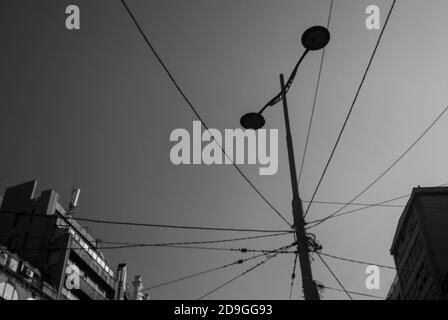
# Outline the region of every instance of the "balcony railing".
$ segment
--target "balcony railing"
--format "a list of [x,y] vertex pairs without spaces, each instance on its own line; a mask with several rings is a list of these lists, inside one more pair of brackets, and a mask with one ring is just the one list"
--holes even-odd
[[80,278],[80,290],[93,300],[107,300],[106,296],[96,288],[89,283],[85,278],[81,277]]
[[92,258],[76,241],[71,241],[71,244],[73,252],[83,260],[91,269],[95,271],[95,273],[103,279],[111,288],[115,288],[115,280],[99,265],[97,261]]

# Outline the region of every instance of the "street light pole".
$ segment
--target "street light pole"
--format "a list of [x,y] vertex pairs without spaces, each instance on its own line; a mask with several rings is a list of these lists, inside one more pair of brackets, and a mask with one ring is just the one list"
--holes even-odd
[[315,26],[306,30],[303,34],[301,40],[303,46],[306,49],[297,63],[285,86],[283,73],[280,76],[281,92],[268,102],[258,113],[252,112],[243,115],[240,120],[241,125],[246,129],[258,130],[265,125],[265,120],[262,114],[268,107],[272,107],[282,99],[286,130],[286,137],[293,198],[292,202],[293,220],[293,227],[296,237],[297,253],[299,257],[302,277],[302,284],[305,300],[320,300],[320,298],[315,281],[313,279],[309,254],[309,245],[313,246],[313,248],[317,248],[317,243],[306,235],[302,202],[300,198],[295,163],[292,138],[287,103],[286,94],[294,79],[300,65],[308,52],[320,50],[326,46],[330,40],[330,33],[325,27],[319,26]]
[[306,237],[302,202],[299,193],[295,162],[292,138],[287,104],[286,91],[283,73],[280,76],[281,91],[285,123],[286,131],[286,138],[288,155],[290,171],[292,191],[293,198],[292,201],[293,225],[296,233],[297,251],[299,257],[303,289],[305,300],[320,300],[320,298],[315,281],[313,279],[311,266],[310,262],[307,237]]

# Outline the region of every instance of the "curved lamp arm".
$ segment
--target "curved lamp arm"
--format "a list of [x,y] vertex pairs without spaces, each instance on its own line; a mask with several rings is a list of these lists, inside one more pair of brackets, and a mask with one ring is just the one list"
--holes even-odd
[[[299,67],[301,63],[309,51],[308,49],[304,51],[304,52],[297,63],[290,75],[285,85],[285,93],[287,93],[293,82],[297,73]],[[258,113],[261,114],[265,111],[265,109],[271,106],[273,106],[282,100],[282,94],[280,91],[276,96],[269,101]]]

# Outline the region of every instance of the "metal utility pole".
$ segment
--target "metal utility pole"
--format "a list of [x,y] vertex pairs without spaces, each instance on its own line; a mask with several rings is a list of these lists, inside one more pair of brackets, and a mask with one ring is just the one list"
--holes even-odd
[[246,129],[258,130],[264,126],[265,120],[262,114],[267,108],[273,106],[282,99],[286,130],[287,147],[290,170],[293,199],[292,204],[293,217],[294,221],[293,226],[296,236],[297,251],[299,258],[301,270],[303,291],[306,300],[320,300],[320,298],[315,281],[313,280],[309,254],[309,247],[318,248],[318,244],[306,235],[302,203],[299,194],[293,147],[286,96],[286,94],[292,83],[299,67],[308,52],[322,49],[330,42],[330,34],[327,28],[320,26],[315,26],[306,30],[303,34],[301,40],[303,46],[305,50],[292,72],[288,80],[287,85],[285,85],[283,73],[280,76],[281,88],[281,92],[266,104],[258,113],[251,112],[242,116],[240,120],[241,125]]
[[290,171],[293,198],[292,203],[293,221],[293,226],[296,232],[297,248],[301,270],[302,284],[305,300],[320,300],[320,298],[316,284],[313,279],[308,247],[308,240],[306,234],[303,213],[303,208],[301,199],[299,195],[299,191],[296,170],[293,146],[289,118],[286,95],[286,91],[283,74],[281,74],[280,79],[283,107],[285,122],[287,147]]

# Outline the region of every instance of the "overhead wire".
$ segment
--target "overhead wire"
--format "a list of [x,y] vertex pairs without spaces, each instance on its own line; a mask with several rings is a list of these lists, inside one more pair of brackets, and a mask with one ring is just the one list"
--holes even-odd
[[[348,202],[326,201],[320,201],[318,202],[314,201],[314,203],[322,204],[335,205],[359,206],[372,206],[390,208],[404,208],[408,207],[404,204],[385,204],[365,203],[358,203],[354,202],[352,203]],[[436,206],[427,205],[423,206],[420,206],[420,208],[431,209],[435,209],[446,210],[448,209],[448,205],[446,206]]]
[[352,296],[350,294],[346,289],[344,286],[335,274],[331,268],[322,257],[319,253],[320,252],[316,252],[317,255],[325,266],[329,271],[333,277],[338,283],[340,286],[344,291],[346,293],[350,300],[353,300]]
[[[348,290],[347,292],[354,295],[362,296],[367,297],[379,299],[386,299],[386,297],[369,294],[359,292]],[[323,285],[322,288],[324,288],[330,290],[346,293],[346,291],[345,291],[341,289],[331,287]]]
[[[259,249],[237,248],[225,248],[207,247],[174,245],[170,245],[158,244],[155,246],[145,246],[138,244],[131,244],[127,245],[103,246],[96,247],[95,250],[99,251],[104,250],[108,250],[129,249],[133,248],[156,247],[168,248],[183,249],[193,249],[219,251],[223,251],[245,253],[261,253],[266,254],[274,252],[278,252],[280,254],[291,254],[296,252],[294,251],[287,251],[289,250],[280,251],[268,249]],[[9,251],[18,253],[22,252],[35,251],[67,251],[74,250],[87,251],[83,248],[65,247],[51,246],[41,246],[43,247],[27,248],[29,247],[23,248],[8,249]]]
[[[196,226],[174,225],[164,224],[144,223],[138,222],[124,221],[104,220],[87,218],[67,216],[68,215],[62,215],[62,217],[71,220],[102,224],[119,225],[142,227],[164,228],[175,229],[200,230],[209,231],[218,231],[241,232],[246,232],[269,233],[275,233],[288,232],[293,233],[293,230],[271,230],[261,229],[239,228],[222,228],[216,227]],[[25,215],[39,217],[53,217],[53,215],[41,214],[25,212],[21,212],[5,210],[0,210],[1,213],[20,215]]]
[[[319,90],[324,60],[325,59],[326,47],[324,47],[322,53],[320,63],[315,91],[310,119],[308,127],[306,139],[304,149],[302,156],[300,168],[298,178],[298,184],[300,184],[303,169],[306,158],[306,154],[308,149],[309,140],[315,112],[317,99]],[[331,20],[333,9],[334,0],[330,0],[330,6],[328,18],[327,23],[327,29],[331,28],[330,27]],[[304,218],[307,216],[305,214]]]
[[347,207],[351,203],[355,201],[364,194],[371,188],[379,181],[393,168],[414,148],[417,144],[433,127],[442,117],[448,110],[448,105],[442,111],[424,131],[418,137],[395,161],[390,165],[377,177],[366,187],[360,192],[349,202],[333,213],[324,218],[319,222],[311,227],[315,227],[320,224],[324,222],[328,219],[337,214]]
[[[125,248],[148,247],[171,247],[175,248],[198,249],[223,250],[231,251],[250,252],[255,252],[255,249],[239,248],[240,249],[232,248],[220,248],[198,247],[191,247],[188,245],[203,244],[209,244],[224,243],[241,241],[280,236],[285,235],[290,233],[277,233],[279,234],[261,235],[255,236],[234,238],[214,240],[194,241],[174,242],[162,243],[144,243],[128,242],[106,241],[101,240],[102,244],[114,245],[112,246],[96,246],[95,249],[114,249]],[[13,238],[36,239],[48,239],[44,237],[31,236],[24,235],[7,235],[5,234],[0,236],[12,236]],[[61,238],[55,238],[53,243],[60,239]],[[43,248],[37,248],[32,250],[39,250]],[[52,246],[51,249],[55,249]],[[261,249],[256,251],[262,251]],[[52,238],[48,238],[50,240]]]
[[320,252],[320,255],[325,256],[330,258],[347,262],[359,264],[364,265],[373,265],[378,267],[381,268],[393,270],[399,272],[407,272],[411,273],[424,275],[434,277],[438,276],[436,274],[426,273],[419,270],[417,270],[406,268],[398,268],[391,266],[380,264],[365,261],[346,258],[326,253]]
[[310,201],[305,212],[305,216],[307,215],[313,203],[315,197],[320,187],[338,146],[349,119],[351,115],[360,93],[377,51],[385,30],[387,26],[396,3],[396,0],[393,1],[386,19],[373,51],[369,61],[365,70],[361,81],[359,85],[354,98],[345,119],[342,127],[339,133],[334,146],[332,150],[329,158],[327,161],[323,171],[316,187],[313,193]]
[[[234,277],[215,288],[202,295],[198,300],[201,300],[215,292],[224,287],[228,285],[238,279],[246,275],[250,272],[258,268],[264,264],[278,255],[280,253],[272,253],[268,255],[267,254],[267,258],[253,266],[246,270],[240,274]],[[279,250],[281,250],[286,249],[294,245],[290,245],[279,248]]]
[[293,267],[291,276],[291,280],[289,296],[289,300],[291,300],[295,277],[296,277],[296,268],[298,256],[298,252],[297,252],[294,257]]
[[[154,285],[150,286],[142,291],[146,291],[173,284],[174,283],[193,278],[206,274],[219,270],[227,268],[238,264],[242,264],[249,261],[265,256],[266,256],[267,252],[260,254],[244,259],[239,259],[233,262],[220,266],[212,268],[199,272],[185,276],[180,277],[173,280],[167,281]],[[274,253],[281,252],[277,249],[267,253]]]
[[[264,253],[268,253],[274,251],[271,249],[261,249],[239,248],[231,248],[200,246],[173,245],[157,245],[156,247],[183,249],[201,250],[218,251],[236,252],[245,253],[254,253],[259,252]],[[125,245],[113,247],[105,247],[108,248],[113,248],[117,249],[124,248],[122,249],[131,248],[140,248],[149,247],[144,245],[138,244],[132,245],[134,244],[128,244],[130,245]],[[291,251],[284,251],[283,253],[296,253]],[[153,246],[148,246],[151,247]]]
[[[326,216],[325,220],[333,219],[334,218],[352,213],[359,212],[370,208],[379,206],[384,204],[387,203],[399,200],[406,198],[410,196],[410,194],[402,196],[401,196],[391,199],[372,204],[367,204],[363,207],[340,213],[334,215],[330,218]],[[321,218],[319,219],[318,219],[307,222],[307,226],[308,225],[322,221],[325,218]],[[306,228],[310,228],[313,226],[310,226]]]
[[166,246],[179,245],[183,245],[206,244],[211,244],[231,242],[241,241],[248,240],[264,238],[280,236],[290,234],[289,232],[287,233],[283,233],[264,235],[245,237],[226,239],[213,240],[197,241],[174,242],[168,243],[136,243],[122,242],[112,241],[106,242],[108,241],[102,241],[102,243],[110,244],[115,245],[129,245],[146,247],[153,246],[158,246],[162,245]]
[[[397,208],[403,208],[407,206],[403,204],[384,204],[364,203],[354,202],[350,203],[350,202],[330,201],[318,201],[314,200],[313,202],[314,204],[335,205],[359,206],[376,206],[380,207]],[[307,201],[303,200],[302,201],[302,202],[307,203]],[[448,206],[444,208],[448,208]],[[441,208],[443,207],[438,207]]]
[[[179,84],[174,77],[156,50],[147,37],[139,23],[130,9],[127,4],[125,0],[120,0],[143,38],[148,46],[164,70],[179,93],[195,115],[201,122],[202,126],[208,131],[209,129],[204,120],[181,88]],[[232,159],[229,156],[225,151],[223,147],[214,139],[214,141],[219,147],[224,155],[231,161],[233,166],[241,176],[252,188],[267,205],[288,225],[292,228],[292,224],[282,215],[278,209],[274,207],[271,203],[258,188],[254,184]]]
[[[156,247],[182,249],[218,251],[235,252],[246,254],[249,253],[261,253],[265,254],[273,252],[278,252],[284,254],[295,253],[286,250],[280,251],[273,249],[254,249],[245,247],[235,248],[201,246],[190,246],[191,242],[161,243],[147,243],[125,242],[106,241],[100,240],[101,244],[105,244],[108,246],[100,246],[91,244],[94,249],[100,251],[105,250],[129,249],[133,248]],[[47,246],[42,246],[34,248],[23,246],[23,248],[18,247],[13,251],[17,252],[42,251],[55,251],[86,250],[83,248],[77,248],[70,246],[59,247],[57,243],[63,236],[57,238],[51,239]],[[255,237],[251,237],[231,239],[204,241],[198,241],[194,242],[203,244],[224,242],[239,241],[261,238],[266,236],[257,236]],[[47,239],[49,238],[41,236],[19,235],[12,235],[13,238],[32,239]],[[12,236],[9,234],[0,234],[0,238],[3,237]]]
[[[341,216],[349,214],[358,212],[374,207],[376,207],[384,205],[384,204],[399,200],[409,197],[412,194],[405,194],[407,195],[400,196],[390,199],[382,201],[377,203],[371,204],[366,204],[363,207],[344,212],[333,215],[332,217],[327,219],[332,219]],[[307,222],[308,225],[322,221],[325,218],[320,218],[322,219],[318,219],[311,221]],[[443,183],[445,184],[439,185],[436,187],[441,187],[448,186],[448,183]],[[443,209],[441,206],[440,208],[436,208],[439,209]],[[346,203],[342,203],[340,204],[344,204]],[[405,207],[407,206],[402,206]],[[312,226],[308,227],[309,228]]]

